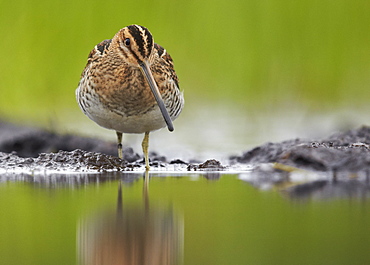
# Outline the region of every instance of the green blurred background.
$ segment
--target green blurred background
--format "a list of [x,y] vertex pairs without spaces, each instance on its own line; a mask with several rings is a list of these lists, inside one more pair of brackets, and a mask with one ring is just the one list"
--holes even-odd
[[121,28],[134,23],[144,25],[150,29],[156,41],[167,49],[174,59],[176,70],[180,79],[180,87],[185,90],[187,112],[206,104],[216,107],[240,107],[242,112],[263,110],[273,113],[278,109],[295,107],[307,111],[334,111],[341,108],[359,108],[366,105],[369,97],[370,71],[370,1],[364,0],[311,1],[270,0],[206,1],[191,0],[181,1],[158,0],[134,1],[87,1],[65,0],[61,1],[25,0],[3,1],[0,6],[0,49],[2,53],[0,67],[0,118],[22,122],[42,124],[46,121],[62,119],[65,113],[82,115],[75,101],[74,92],[90,51],[100,41],[110,38]]

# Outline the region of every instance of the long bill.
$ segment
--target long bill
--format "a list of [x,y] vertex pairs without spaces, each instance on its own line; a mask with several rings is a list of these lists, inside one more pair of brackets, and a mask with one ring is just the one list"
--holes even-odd
[[144,75],[155,98],[158,105],[160,109],[169,131],[173,131],[174,127],[172,121],[168,112],[166,108],[160,93],[158,87],[150,70],[148,63],[144,61],[145,62],[140,63],[140,68]]

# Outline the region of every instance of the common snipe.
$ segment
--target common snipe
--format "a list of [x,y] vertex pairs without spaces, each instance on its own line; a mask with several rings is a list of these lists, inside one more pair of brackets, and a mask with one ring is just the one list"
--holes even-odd
[[145,133],[142,145],[146,169],[149,169],[148,149],[150,132],[167,126],[170,132],[174,130],[172,122],[179,116],[184,105],[183,93],[179,90],[178,79],[174,69],[172,58],[163,47],[155,43],[152,35],[147,28],[137,25],[130,25],[118,31],[112,39],[105,40],[95,46],[89,55],[87,64],[82,74],[76,93],[78,103],[82,111],[92,120],[102,127],[116,131],[118,142],[118,156],[122,159],[122,133]]

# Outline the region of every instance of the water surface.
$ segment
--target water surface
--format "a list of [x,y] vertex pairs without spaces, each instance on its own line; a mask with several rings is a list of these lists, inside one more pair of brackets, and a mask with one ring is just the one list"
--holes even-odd
[[[21,176],[1,175],[0,192],[0,264],[114,264],[124,264],[129,261],[133,264],[364,264],[370,261],[369,245],[370,241],[368,183],[362,191],[364,196],[345,194],[337,192],[338,183],[328,181],[325,186],[331,188],[337,196],[297,196],[297,191],[290,193],[289,188],[276,185],[266,191],[254,187],[238,174],[195,174],[151,174],[149,182],[144,182],[143,173],[115,173],[80,175]],[[319,185],[314,190],[316,194],[325,188]]]

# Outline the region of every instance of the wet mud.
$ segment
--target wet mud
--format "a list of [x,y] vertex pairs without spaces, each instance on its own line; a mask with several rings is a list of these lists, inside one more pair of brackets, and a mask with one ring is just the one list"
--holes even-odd
[[242,174],[240,178],[259,189],[270,189],[274,188],[282,191],[287,197],[292,199],[307,200],[313,199],[324,200],[339,198],[347,198],[365,200],[370,197],[370,127],[364,126],[360,128],[344,132],[336,133],[326,138],[319,140],[310,140],[296,139],[285,141],[278,143],[267,143],[247,151],[240,156],[230,157],[231,163],[249,163],[255,165],[249,173]]
[[268,163],[279,163],[309,170],[318,171],[342,171],[355,172],[370,169],[370,127],[363,126],[361,128],[344,132],[336,133],[324,139],[318,140],[308,140],[298,139],[290,140],[278,143],[267,143],[247,151],[240,156],[231,157],[231,160],[240,163],[249,163],[253,164]]
[[[153,152],[150,155],[151,167],[164,169],[176,165],[178,170],[189,171],[225,171],[238,165],[254,165],[256,170],[263,173],[262,169],[256,165],[274,163],[274,170],[278,172],[289,172],[289,167],[318,172],[331,172],[335,174],[345,172],[367,172],[370,168],[370,127],[363,127],[345,132],[337,133],[320,140],[312,140],[296,139],[275,143],[267,143],[249,150],[244,151],[241,156],[230,156],[228,165],[222,165],[219,161],[212,159],[199,163],[190,163],[179,159],[168,161],[166,157]],[[92,171],[130,171],[142,168],[144,164],[142,157],[130,148],[123,149],[123,160],[116,157],[117,148],[115,143],[68,134],[63,135],[40,129],[26,127],[0,122],[0,168],[4,170],[12,170],[26,168],[30,170],[45,170],[87,172]]]
[[[213,159],[195,163],[196,158],[190,162],[179,159],[169,160],[165,157],[154,152],[150,153],[151,167],[150,176],[169,176],[165,172],[180,172],[182,176],[188,173],[214,181],[218,181],[223,174],[237,174],[240,180],[247,182],[258,189],[277,189],[289,198],[303,200],[312,199],[347,198],[366,199],[370,197],[370,127],[365,126],[353,130],[337,133],[323,139],[317,140],[294,139],[275,143],[267,143],[245,151],[239,156],[231,156],[225,164]],[[24,181],[44,187],[57,187],[64,186],[81,187],[90,183],[100,183],[113,180],[119,180],[125,182],[133,182],[145,176],[143,158],[130,148],[125,148],[123,152],[124,160],[116,157],[117,148],[115,143],[68,134],[63,135],[48,131],[0,122],[0,182],[9,181]]]

